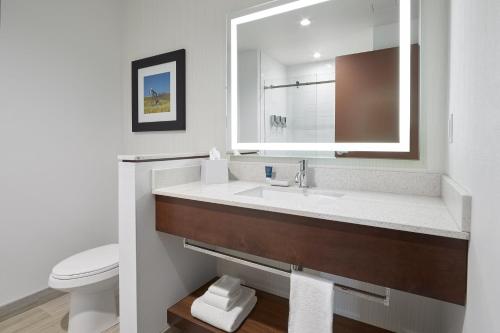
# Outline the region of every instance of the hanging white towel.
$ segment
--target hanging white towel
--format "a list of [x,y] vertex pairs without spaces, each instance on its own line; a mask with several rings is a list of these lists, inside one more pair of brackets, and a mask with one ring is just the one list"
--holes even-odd
[[[233,293],[234,295],[230,297],[219,296],[208,291],[203,295],[203,301],[209,305],[211,305],[220,309],[226,311],[230,310],[236,303],[239,299],[241,295],[242,288],[240,288],[235,292]],[[253,294],[255,294],[255,292],[252,288]]]
[[290,307],[288,333],[332,333],[334,306],[334,286],[332,281],[297,271],[293,271],[291,275],[290,297],[289,301]]
[[234,294],[240,288],[242,283],[241,279],[237,278],[228,275],[224,275],[210,286],[208,290],[209,291],[214,294],[225,297],[230,297],[234,296]]
[[250,313],[257,302],[257,297],[255,296],[255,291],[246,287],[241,287],[242,289],[240,299],[231,310],[227,311],[222,310],[207,304],[203,301],[203,297],[196,298],[191,307],[191,312],[192,316],[220,329],[229,332],[234,332],[242,323]]

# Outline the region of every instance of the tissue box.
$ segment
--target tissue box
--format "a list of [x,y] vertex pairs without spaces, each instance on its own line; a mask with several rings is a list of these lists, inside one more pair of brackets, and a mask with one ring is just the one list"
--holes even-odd
[[228,182],[228,161],[224,159],[219,160],[203,160],[201,166],[201,181],[206,184],[220,184]]

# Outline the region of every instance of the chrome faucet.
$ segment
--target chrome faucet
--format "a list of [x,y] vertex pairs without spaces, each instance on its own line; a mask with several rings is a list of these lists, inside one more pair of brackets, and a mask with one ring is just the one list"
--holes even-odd
[[295,179],[295,183],[299,184],[299,188],[304,188],[308,187],[307,182],[307,160],[304,159],[299,161],[299,171],[296,175]]

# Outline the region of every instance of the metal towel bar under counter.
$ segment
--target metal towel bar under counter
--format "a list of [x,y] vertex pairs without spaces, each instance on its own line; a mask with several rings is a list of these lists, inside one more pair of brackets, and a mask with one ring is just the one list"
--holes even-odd
[[[200,245],[190,244],[186,238],[183,239],[184,248],[188,249],[209,255],[226,260],[261,270],[286,277],[290,277],[292,270],[301,270],[301,267],[297,265],[290,265],[290,269],[288,270],[261,263],[236,256],[224,253],[220,251],[201,246]],[[338,284],[335,284],[335,291],[341,292],[367,300],[389,306],[390,300],[390,288],[385,288],[385,296],[351,287]]]

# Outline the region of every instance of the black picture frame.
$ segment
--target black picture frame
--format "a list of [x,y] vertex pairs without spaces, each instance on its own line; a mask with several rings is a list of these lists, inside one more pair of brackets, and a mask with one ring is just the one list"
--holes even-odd
[[[132,67],[132,132],[158,131],[186,130],[186,62],[186,49],[180,49],[175,51],[170,52],[138,60],[132,61],[131,65]],[[163,64],[171,62],[176,62],[176,111],[176,120],[171,121],[143,122],[139,122],[139,100],[138,102],[139,72],[140,69]]]

